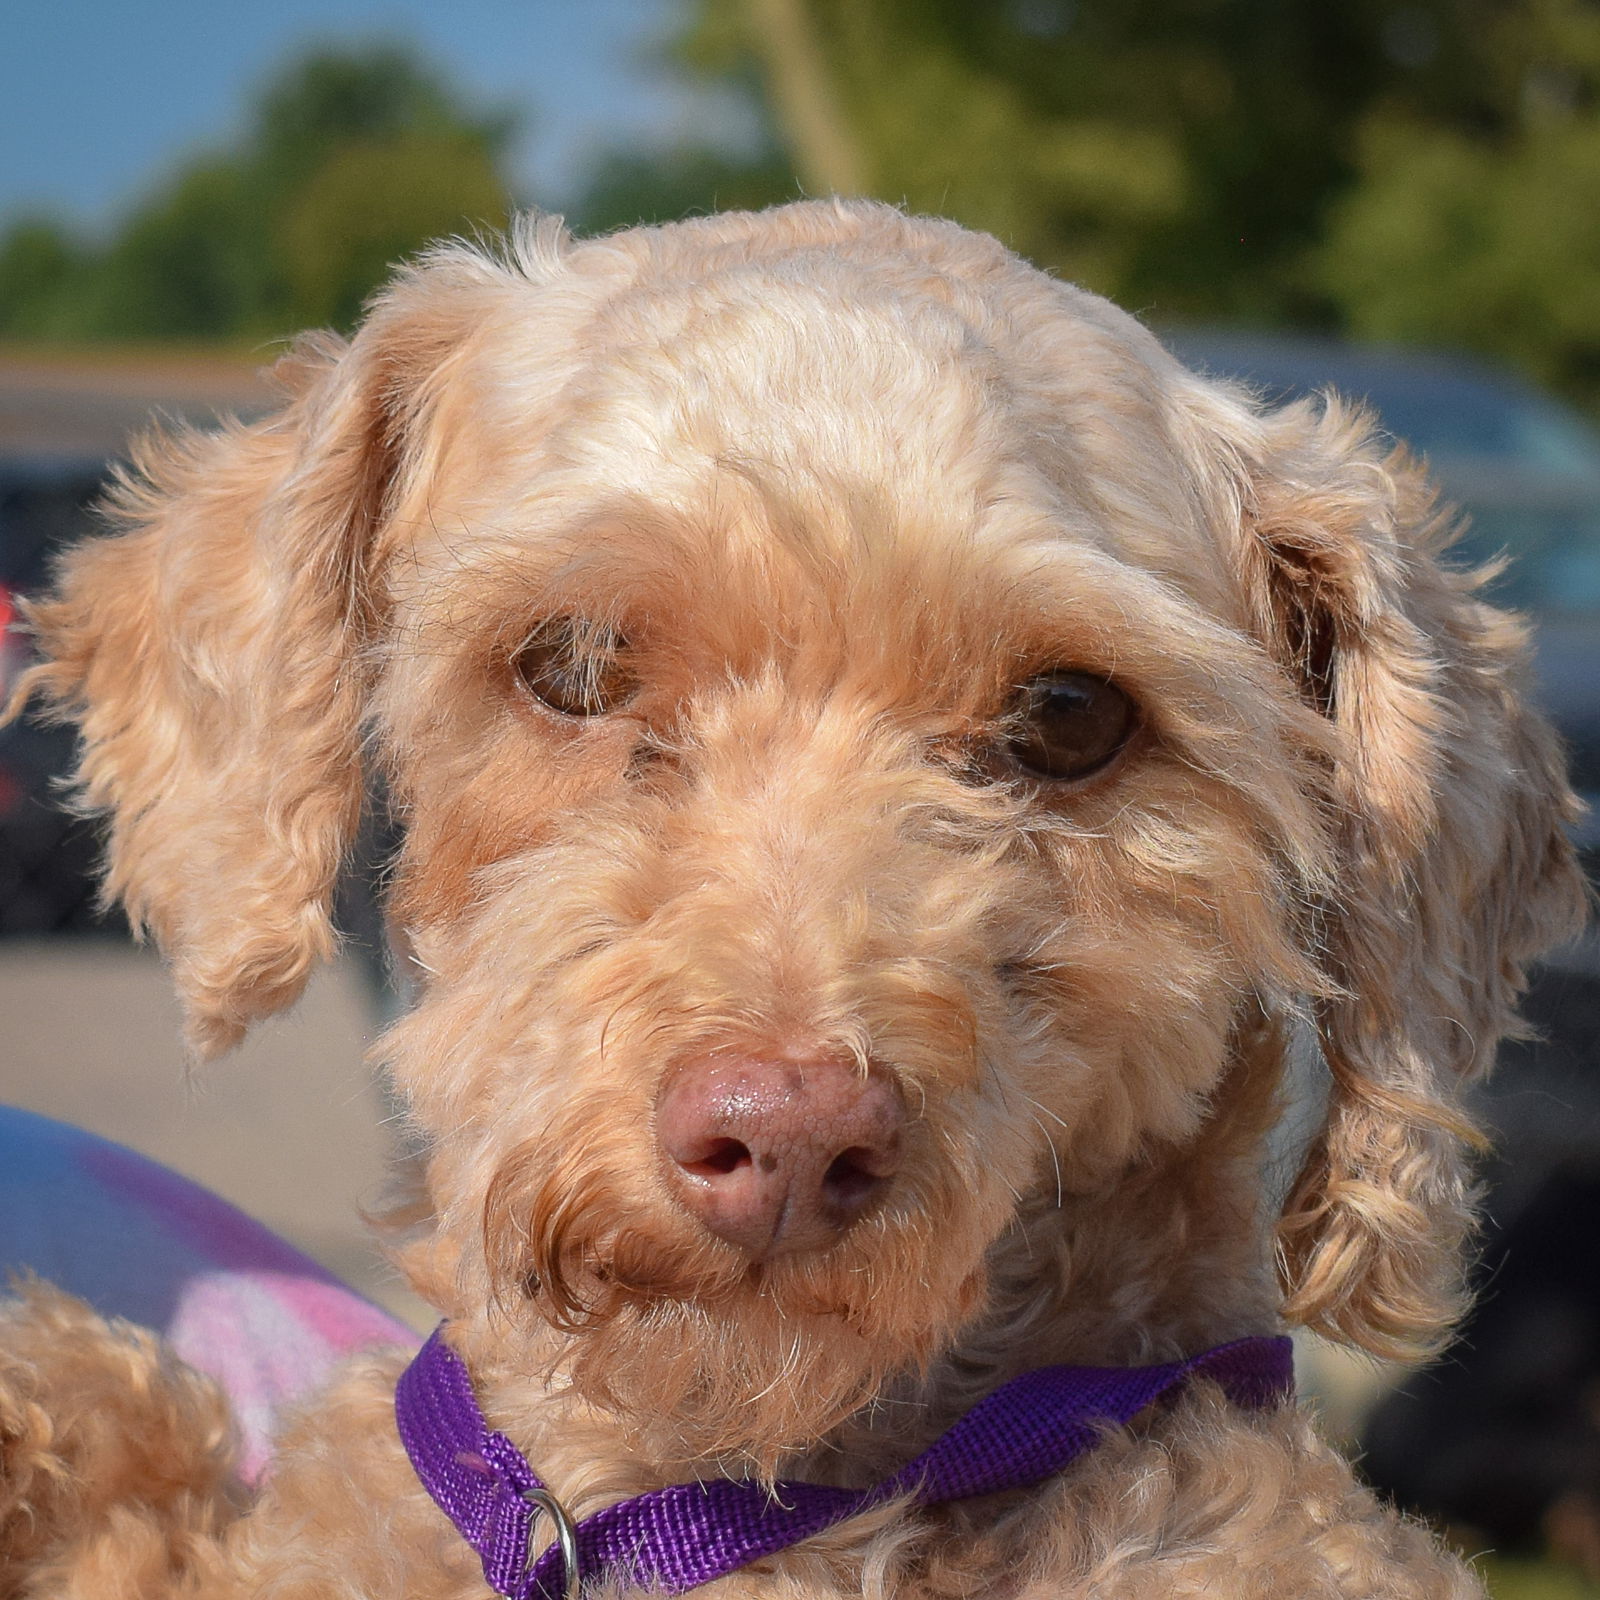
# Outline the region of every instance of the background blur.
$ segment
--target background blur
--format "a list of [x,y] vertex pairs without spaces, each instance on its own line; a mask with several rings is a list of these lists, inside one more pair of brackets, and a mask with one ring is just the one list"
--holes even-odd
[[[253,8],[207,0],[10,0],[0,17],[0,630],[64,541],[80,534],[107,464],[152,411],[201,420],[270,403],[254,371],[303,326],[350,327],[389,263],[439,236],[501,226],[516,207],[559,209],[582,231],[828,192],[871,194],[994,232],[1033,261],[1113,297],[1163,331],[1190,362],[1286,396],[1332,384],[1372,403],[1388,430],[1418,445],[1472,521],[1467,556],[1513,555],[1498,592],[1540,622],[1539,691],[1570,742],[1580,788],[1600,791],[1600,11],[1597,0],[531,0],[275,0]],[[223,1191],[374,1294],[420,1319],[363,1239],[356,1208],[377,1198],[394,1129],[362,1055],[389,1005],[370,889],[386,843],[378,827],[345,893],[351,952],[296,1011],[196,1083],[185,1078],[163,974],[92,901],[93,831],[63,818],[50,798],[71,746],[59,733],[23,726],[0,732],[0,1096],[133,1143]],[[1498,1596],[1600,1594],[1600,1499],[1600,965],[1592,939],[1551,962],[1530,1002],[1544,1041],[1514,1045],[1481,1109],[1502,1138],[1485,1247],[1485,1305],[1456,1356],[1373,1405],[1403,1377],[1323,1364],[1329,1425],[1363,1441],[1373,1478],[1486,1551]],[[0,694],[27,648],[0,632]],[[1579,832],[1593,865],[1600,832],[1592,818]]]

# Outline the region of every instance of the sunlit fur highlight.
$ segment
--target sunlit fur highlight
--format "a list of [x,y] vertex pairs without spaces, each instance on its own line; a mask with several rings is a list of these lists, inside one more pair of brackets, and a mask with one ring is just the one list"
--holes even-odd
[[[1449,1331],[1472,1196],[1460,1086],[1488,1066],[1534,955],[1577,925],[1583,893],[1562,828],[1573,808],[1551,732],[1522,702],[1523,630],[1440,560],[1450,533],[1420,469],[1335,401],[1279,409],[1184,371],[1132,319],[955,226],[831,202],[572,241],[549,218],[528,221],[501,247],[443,246],[396,276],[351,342],[311,338],[282,363],[283,411],[209,438],[152,439],[107,507],[115,536],[82,546],[32,615],[46,658],[23,682],[83,733],[82,804],[109,817],[107,885],[170,958],[196,1049],[211,1054],[292,998],[334,943],[328,901],[371,768],[407,826],[389,907],[416,997],[377,1052],[408,1108],[419,1175],[390,1224],[410,1281],[446,1315],[488,1411],[578,1515],[656,1484],[722,1472],[866,1483],[901,1464],[998,1384],[1033,1365],[1161,1360],[1293,1320],[1384,1355],[1429,1349]],[[735,1595],[1472,1595],[1469,1572],[1361,1489],[1296,1414],[1242,1415],[1202,1387],[1037,1491],[924,1516],[890,1505],[722,1585]],[[465,1600],[482,1584],[399,1454],[389,1408],[397,1361],[366,1362],[290,1432],[257,1504],[236,1520],[187,1378],[128,1379],[127,1338],[38,1295],[4,1335],[31,1356],[0,1381],[0,1402],[47,1421],[81,1389],[194,1477],[191,1499],[55,1497],[11,1556],[14,1591],[88,1598],[340,1593]],[[674,1201],[653,1132],[656,1100],[685,1060],[775,1050],[818,1051],[892,1078],[910,1113],[903,1168],[885,1202],[825,1251],[753,1264]],[[1063,667],[1112,678],[1139,707],[1138,731],[1117,761],[1077,786],[1041,785],[1006,759],[1003,734],[1017,685]],[[571,620],[587,651],[624,639],[632,697],[606,715],[570,717],[542,705],[516,668],[527,641]],[[1329,1073],[1328,1114],[1275,1221],[1264,1167],[1291,1038],[1316,1032]],[[18,1483],[106,1482],[106,1441],[49,1425],[25,1429],[7,1467]]]

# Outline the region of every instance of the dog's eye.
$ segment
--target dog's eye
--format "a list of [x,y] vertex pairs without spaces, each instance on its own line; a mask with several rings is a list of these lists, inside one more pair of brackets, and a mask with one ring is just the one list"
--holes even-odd
[[1029,773],[1055,781],[1085,778],[1108,764],[1130,739],[1137,723],[1136,707],[1125,693],[1107,680],[1082,672],[1058,671],[1033,679],[1017,690],[1005,742],[1010,756]]
[[542,622],[511,659],[514,676],[527,691],[549,708],[571,717],[596,717],[619,709],[631,699],[639,686],[627,658],[627,642],[615,628],[573,617],[561,617]]

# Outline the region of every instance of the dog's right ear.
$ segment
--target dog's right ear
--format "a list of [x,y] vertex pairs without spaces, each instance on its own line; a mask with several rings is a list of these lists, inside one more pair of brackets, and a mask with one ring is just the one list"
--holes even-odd
[[304,338],[275,369],[291,398],[279,413],[252,425],[147,438],[109,496],[107,510],[119,533],[79,545],[62,561],[56,593],[27,612],[46,659],[26,675],[12,709],[33,692],[82,732],[78,780],[84,809],[109,815],[105,898],[122,900],[137,930],[151,932],[172,964],[192,1047],[207,1056],[233,1046],[250,1023],[297,999],[312,968],[333,951],[331,893],[362,802],[361,728],[371,673],[369,648],[385,622],[374,552],[385,523],[426,471],[437,375],[480,319],[485,290],[506,284],[505,269],[476,251],[449,246],[398,277],[349,344],[328,334]]
[[1336,883],[1314,918],[1315,955],[1338,989],[1315,1003],[1330,1091],[1324,1126],[1307,1155],[1278,1227],[1287,1318],[1383,1357],[1414,1356],[1436,1348],[1460,1313],[1461,1244],[1472,1219],[1471,1127],[1461,1099],[1464,1087],[1488,1069],[1498,1040],[1513,1030],[1529,962],[1583,924],[1586,890],[1565,827],[1577,811],[1555,735],[1526,698],[1528,643],[1522,624],[1484,600],[1481,578],[1443,559],[1451,528],[1420,465],[1373,434],[1368,418],[1332,399],[1262,412],[1233,436],[1240,476],[1237,559],[1259,636],[1304,701],[1328,720],[1336,742],[1317,787],[1337,861]]

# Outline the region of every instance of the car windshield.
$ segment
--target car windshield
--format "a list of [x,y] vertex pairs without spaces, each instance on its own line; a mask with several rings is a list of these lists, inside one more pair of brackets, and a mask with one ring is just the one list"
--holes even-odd
[[1519,512],[1513,508],[1467,504],[1467,528],[1453,548],[1451,558],[1456,565],[1479,566],[1499,558],[1508,561],[1503,571],[1490,582],[1488,593],[1496,603],[1531,612],[1590,616],[1600,628],[1600,510],[1564,514],[1546,511]]
[[1500,603],[1538,612],[1593,615],[1600,624],[1600,436],[1584,419],[1521,383],[1463,360],[1384,350],[1365,351],[1317,341],[1182,332],[1167,339],[1180,358],[1203,371],[1247,381],[1276,403],[1331,388],[1371,406],[1387,432],[1427,457],[1445,492],[1466,513],[1467,529],[1456,547],[1456,560],[1476,566],[1504,553],[1511,560],[1490,590]]

